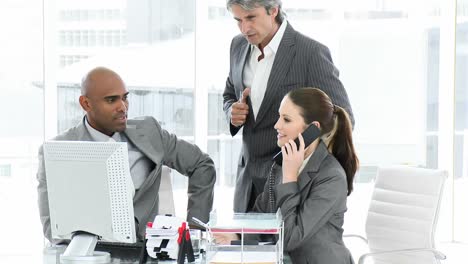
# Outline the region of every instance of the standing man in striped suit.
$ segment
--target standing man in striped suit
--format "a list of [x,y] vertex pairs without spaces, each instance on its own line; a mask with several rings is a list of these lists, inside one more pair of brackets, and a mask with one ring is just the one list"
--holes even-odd
[[275,144],[277,134],[273,126],[278,119],[278,111],[281,100],[291,90],[304,87],[315,87],[324,91],[331,99],[333,103],[342,107],[347,111],[354,126],[354,118],[347,94],[339,78],[339,72],[334,65],[328,48],[322,44],[295,31],[291,25],[286,21],[282,6],[281,0],[227,0],[227,8],[232,14],[237,23],[241,33],[232,40],[230,51],[230,70],[223,95],[224,101],[223,108],[229,121],[230,131],[233,137],[243,127],[243,144],[239,159],[234,199],[234,212],[246,212],[251,210],[258,194],[262,192],[272,164],[272,157],[280,150]]

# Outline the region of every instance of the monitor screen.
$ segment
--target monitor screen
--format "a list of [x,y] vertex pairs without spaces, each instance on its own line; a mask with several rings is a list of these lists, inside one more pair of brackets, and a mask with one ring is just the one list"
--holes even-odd
[[49,203],[52,237],[58,239],[70,239],[75,231],[83,231],[95,235],[100,239],[111,242],[136,243],[136,239],[133,203],[134,188],[129,168],[127,144],[122,142],[55,141],[45,141],[44,146],[44,154]]

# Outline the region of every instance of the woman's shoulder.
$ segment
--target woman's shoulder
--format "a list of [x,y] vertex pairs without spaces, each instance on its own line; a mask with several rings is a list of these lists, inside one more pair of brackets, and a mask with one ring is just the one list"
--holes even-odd
[[330,153],[325,143],[322,140],[318,145],[308,163],[308,167],[319,172],[325,172],[336,171],[340,175],[345,175],[345,171],[339,162],[334,156],[334,155]]
[[321,177],[330,178],[339,178],[345,180],[346,180],[346,174],[343,168],[339,162],[331,153],[327,153],[323,160],[322,161],[319,167],[318,173]]
[[328,170],[337,171],[341,174],[345,175],[345,172],[343,168],[337,159],[330,153],[329,153],[325,159],[323,161],[321,168],[323,170]]

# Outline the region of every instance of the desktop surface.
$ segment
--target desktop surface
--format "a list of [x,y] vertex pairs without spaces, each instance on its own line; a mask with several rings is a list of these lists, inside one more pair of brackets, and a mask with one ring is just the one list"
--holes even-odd
[[[106,246],[99,245],[95,247],[97,251],[105,251],[111,253],[111,262],[108,264],[140,264],[140,257],[141,247],[131,246],[124,246],[118,245],[112,246],[104,245]],[[44,249],[43,254],[43,264],[60,264],[59,259],[60,254],[64,252],[66,245],[59,245],[57,246],[51,246]],[[167,260],[163,261],[147,257],[143,264],[153,264],[157,263],[164,264],[175,264],[178,262],[175,260]],[[202,264],[206,263],[204,254],[200,254],[200,257],[196,258],[194,263],[198,263]],[[291,263],[289,258],[285,254],[283,263],[287,264]]]
[[[127,245],[120,245],[98,244],[95,250],[109,252],[111,255],[111,262],[108,264],[140,264],[141,245],[137,244]],[[60,264],[59,259],[60,254],[64,252],[66,245],[59,245],[55,246],[51,246],[44,249],[43,254],[43,264]],[[176,260],[172,260],[162,261],[155,259],[151,258],[147,256],[145,261],[143,263],[147,264],[162,263],[172,264],[177,262]],[[202,255],[201,257],[195,259],[195,263],[205,263]]]

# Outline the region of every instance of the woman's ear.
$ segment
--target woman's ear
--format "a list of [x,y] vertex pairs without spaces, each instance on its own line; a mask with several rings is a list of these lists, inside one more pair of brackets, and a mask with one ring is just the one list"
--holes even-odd
[[312,121],[314,122],[310,123],[314,125],[320,129],[321,127],[319,122],[317,121]]

